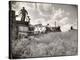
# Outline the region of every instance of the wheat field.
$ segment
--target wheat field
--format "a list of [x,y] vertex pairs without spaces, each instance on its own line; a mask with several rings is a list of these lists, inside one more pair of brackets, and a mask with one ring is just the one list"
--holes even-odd
[[25,58],[34,57],[38,57],[53,56],[64,56],[77,55],[78,51],[78,38],[77,34],[78,36],[77,32],[79,31],[76,30],[72,30],[74,31],[60,32],[52,32],[44,34],[40,34],[35,36],[30,36],[27,38],[23,38],[15,40],[12,40],[12,57],[15,58]]

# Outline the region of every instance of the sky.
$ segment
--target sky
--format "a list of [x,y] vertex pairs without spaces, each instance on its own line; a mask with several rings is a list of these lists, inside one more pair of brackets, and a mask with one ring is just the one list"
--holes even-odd
[[[61,4],[47,3],[43,3],[29,2],[12,2],[12,11],[13,9],[16,13],[16,15],[18,15],[20,10],[23,8],[21,7],[26,7],[24,8],[28,11],[28,15],[29,15],[31,19],[30,24],[34,25],[37,24],[47,25],[48,24],[53,27],[55,26],[55,22],[56,20],[56,25],[59,26],[61,26],[61,30],[64,31],[65,31],[69,30],[72,25],[76,30],[77,28],[78,14],[78,7],[75,5]],[[21,15],[17,17],[16,16],[16,20],[21,20]]]

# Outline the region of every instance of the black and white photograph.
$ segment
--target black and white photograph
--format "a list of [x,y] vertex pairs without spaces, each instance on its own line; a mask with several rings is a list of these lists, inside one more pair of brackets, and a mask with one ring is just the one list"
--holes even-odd
[[12,59],[33,58],[46,57],[50,57],[67,56],[71,56],[78,55],[78,5],[74,4],[64,4],[54,3],[38,2],[22,1],[9,1],[9,58]]

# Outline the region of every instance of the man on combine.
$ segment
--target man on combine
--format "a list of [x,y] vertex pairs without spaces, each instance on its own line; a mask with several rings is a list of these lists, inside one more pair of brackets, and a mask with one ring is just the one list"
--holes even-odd
[[26,15],[27,14],[28,16],[28,13],[26,9],[25,8],[24,6],[20,11],[20,12],[19,16],[21,14],[22,15],[21,20],[21,21],[25,21]]

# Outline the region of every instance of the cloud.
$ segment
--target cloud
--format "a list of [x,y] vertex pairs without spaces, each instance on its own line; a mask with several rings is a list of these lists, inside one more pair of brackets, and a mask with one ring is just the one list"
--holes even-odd
[[52,9],[53,11],[52,7],[53,8],[52,4],[41,4],[40,6],[40,10],[41,10],[43,14],[49,15],[52,14]]
[[59,22],[61,26],[67,24],[69,19],[68,17],[63,17]]
[[61,27],[61,31],[65,32],[69,30],[70,30],[71,24],[66,24]]
[[[12,10],[15,10],[17,15],[18,13],[23,6],[25,7],[28,12],[31,19],[31,23],[32,25],[40,23],[44,25],[49,24],[52,26],[54,26],[55,20],[57,24],[57,26],[60,25],[63,30],[68,29],[66,28],[63,27],[68,27],[69,29],[69,25],[70,27],[71,25],[75,27],[76,29],[77,27],[77,8],[73,5],[68,5],[54,4],[39,3],[35,3],[23,2],[14,2],[16,3],[12,3]],[[21,18],[21,16],[17,17],[17,20],[20,20]]]
[[41,24],[45,25],[46,23],[44,18],[38,18],[40,19],[33,20],[32,19],[31,24],[35,25],[36,24]]

